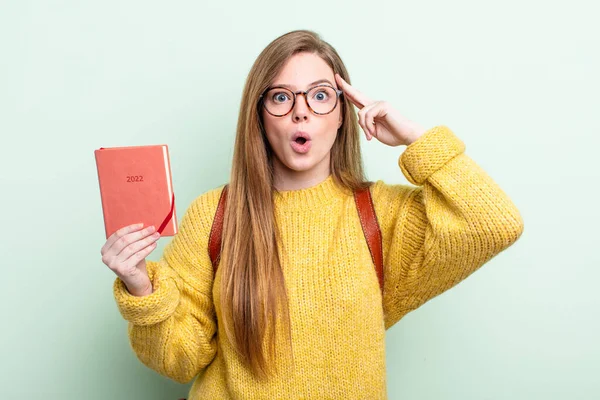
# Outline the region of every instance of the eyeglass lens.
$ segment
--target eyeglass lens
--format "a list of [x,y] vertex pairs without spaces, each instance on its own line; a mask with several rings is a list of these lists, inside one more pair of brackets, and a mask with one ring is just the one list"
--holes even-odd
[[[329,86],[319,86],[310,89],[306,95],[306,100],[310,108],[317,113],[324,114],[332,111],[336,104],[337,96],[335,89]],[[271,114],[280,115],[285,115],[291,110],[293,103],[294,95],[292,91],[284,88],[273,88],[266,92],[264,96],[264,105]],[[296,101],[302,101],[299,95]]]

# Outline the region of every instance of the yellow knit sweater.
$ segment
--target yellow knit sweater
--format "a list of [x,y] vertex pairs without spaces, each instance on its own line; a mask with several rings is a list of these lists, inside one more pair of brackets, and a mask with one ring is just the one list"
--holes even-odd
[[503,191],[465,152],[465,145],[448,127],[441,125],[430,129],[405,149],[399,159],[399,167],[411,185],[387,184],[379,179],[371,189],[377,216],[382,231],[385,282],[382,296],[373,262],[359,220],[354,199],[337,188],[331,176],[314,187],[275,193],[275,212],[282,236],[280,255],[289,299],[295,368],[291,369],[289,355],[278,351],[277,363],[283,374],[265,384],[254,379],[238,360],[221,326],[219,295],[221,269],[214,275],[207,247],[209,234],[222,186],[197,196],[183,215],[179,231],[167,245],[159,261],[146,261],[155,292],[145,297],[132,296],[118,277],[115,281],[113,291],[120,312],[128,324],[129,341],[138,358],[150,368],[178,382],[185,383],[196,377],[187,399],[386,399],[385,331],[412,310],[457,284],[518,239],[523,232],[523,220],[517,208]]

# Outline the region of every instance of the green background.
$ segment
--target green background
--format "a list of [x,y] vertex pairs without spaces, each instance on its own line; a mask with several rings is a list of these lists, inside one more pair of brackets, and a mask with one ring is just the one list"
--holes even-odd
[[[126,326],[112,298],[113,273],[101,262],[100,250],[105,238],[94,152],[95,148],[164,143],[169,144],[178,219],[196,196],[228,181],[241,92],[252,62],[269,42],[289,30],[305,28],[317,31],[338,50],[348,68],[354,86],[372,98],[387,101],[408,118],[424,126],[447,125],[466,143],[468,153],[508,194],[523,214],[526,229],[520,240],[459,285],[411,313],[386,333],[389,399],[600,399],[600,335],[598,282],[600,278],[598,185],[600,33],[596,17],[600,11],[593,1],[550,2],[514,0],[501,2],[453,1],[282,2],[114,1],[0,1],[0,116],[2,185],[0,377],[0,399],[174,399],[187,395],[188,387],[158,375],[139,362],[127,343]],[[363,138],[363,154],[369,179],[408,184],[396,163],[405,146],[393,148]],[[157,261],[168,240],[167,236],[149,258]]]

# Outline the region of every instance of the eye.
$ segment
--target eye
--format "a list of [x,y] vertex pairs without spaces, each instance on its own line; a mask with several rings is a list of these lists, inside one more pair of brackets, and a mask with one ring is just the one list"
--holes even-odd
[[314,98],[319,101],[323,101],[328,99],[329,97],[329,95],[327,91],[325,90],[318,90],[313,97]]
[[327,92],[323,91],[319,91],[316,95],[315,93],[315,98],[318,100],[323,100],[327,99]]
[[286,100],[290,100],[289,96],[287,93],[283,92],[275,92],[277,93],[273,93],[272,98],[274,102],[279,103],[285,102]]

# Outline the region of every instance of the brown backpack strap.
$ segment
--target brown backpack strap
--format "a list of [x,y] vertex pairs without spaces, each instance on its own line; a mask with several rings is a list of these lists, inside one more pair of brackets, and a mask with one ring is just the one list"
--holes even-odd
[[357,209],[362,228],[371,254],[372,259],[375,265],[381,291],[383,292],[384,279],[383,270],[382,236],[376,216],[375,210],[369,188],[358,190],[354,192],[355,201],[357,205]]
[[224,217],[224,213],[227,201],[227,194],[228,184],[226,184],[221,193],[211,230],[209,240],[209,252],[214,271],[216,274],[217,267],[220,260],[221,249],[222,233]]
[[[369,188],[359,191],[355,191],[354,195],[361,224],[376,270],[381,291],[383,291],[384,278],[383,273],[382,236],[378,222],[376,217],[375,210]],[[209,253],[215,273],[220,260],[221,242],[224,214],[227,201],[227,191],[228,185],[225,185],[220,197],[210,234],[209,243]]]

